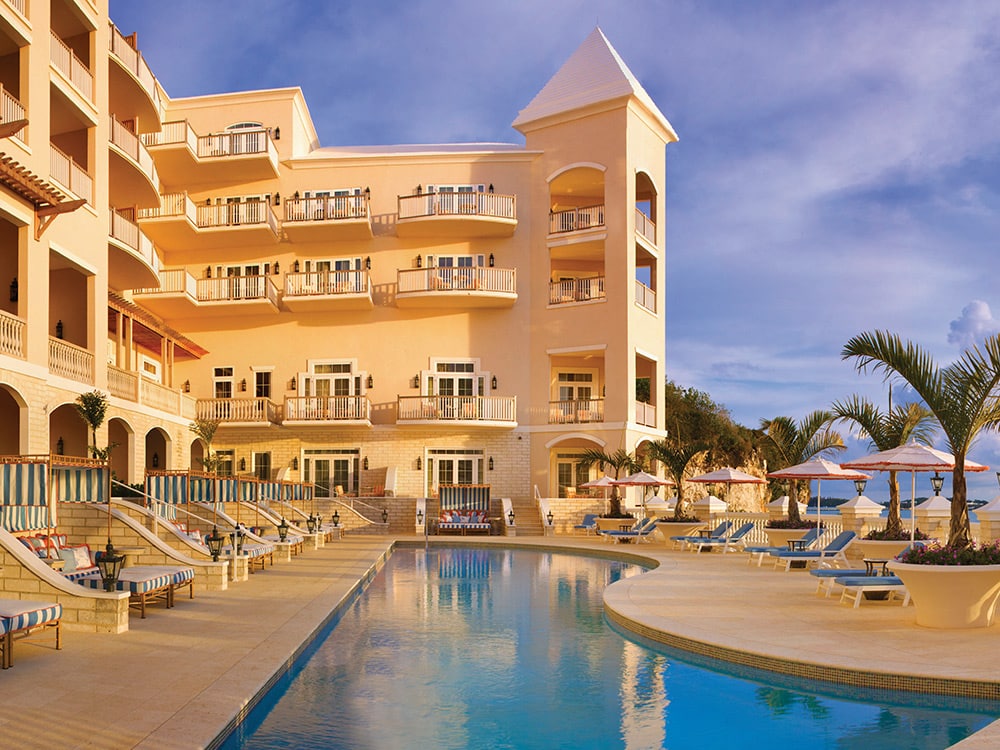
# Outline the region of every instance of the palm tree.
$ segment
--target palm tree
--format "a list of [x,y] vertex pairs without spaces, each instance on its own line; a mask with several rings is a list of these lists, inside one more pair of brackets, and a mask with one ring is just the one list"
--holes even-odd
[[[95,390],[88,393],[83,393],[78,396],[74,405],[81,419],[87,424],[91,431],[92,439],[90,451],[94,458],[107,458],[107,455],[101,456],[102,451],[97,446],[97,431],[104,422],[109,405],[108,396],[100,391]],[[111,445],[105,452],[110,453]]]
[[709,445],[705,443],[683,444],[665,439],[648,444],[648,456],[653,459],[662,463],[669,477],[674,480],[677,490],[677,503],[674,510],[674,518],[680,521],[686,514],[686,504],[683,499],[683,480],[689,464],[694,457],[710,449]]
[[[769,444],[772,450],[772,470],[784,468],[836,451],[841,451],[845,449],[841,435],[832,429],[831,424],[835,417],[830,411],[818,410],[807,415],[797,423],[791,417],[781,416],[768,420],[763,418],[759,424],[764,432],[765,444]],[[797,500],[797,483],[793,483],[793,490],[790,496],[788,507],[788,521],[794,523],[801,522]]]
[[[889,412],[883,412],[867,398],[855,395],[845,402],[834,402],[831,407],[838,420],[854,422],[863,430],[876,450],[883,451],[902,446],[913,440],[929,445],[934,421],[932,412],[921,404],[914,402],[904,405],[898,405]],[[896,471],[890,471],[888,481],[890,497],[886,527],[887,538],[904,535],[900,515],[899,490]]]
[[858,372],[881,371],[887,379],[894,375],[906,381],[922,399],[936,418],[948,442],[949,449],[954,456],[953,491],[948,546],[963,549],[971,544],[964,462],[973,441],[982,430],[1000,427],[1000,402],[997,391],[1000,380],[1000,336],[992,336],[986,339],[981,350],[977,345],[964,351],[960,358],[946,367],[940,369],[930,354],[917,345],[887,331],[876,331],[861,334],[849,340],[841,352],[842,359],[855,359]]
[[220,420],[214,420],[199,418],[189,425],[189,430],[202,440],[206,444],[207,450],[207,455],[201,459],[202,465],[206,472],[213,473],[217,470],[219,461],[212,448],[214,436],[220,424]]
[[[598,449],[589,449],[580,456],[579,464],[586,468],[596,463],[601,471],[606,471],[606,467],[614,469],[614,479],[619,479],[623,469],[629,474],[642,468],[634,455],[621,448],[610,454]],[[610,498],[610,514],[613,518],[622,516],[620,491],[618,486],[613,486]]]

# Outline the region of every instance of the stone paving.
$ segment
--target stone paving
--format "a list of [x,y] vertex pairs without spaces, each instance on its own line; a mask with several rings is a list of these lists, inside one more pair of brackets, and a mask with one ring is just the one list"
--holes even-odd
[[[16,644],[14,667],[0,674],[5,696],[0,711],[0,733],[6,746],[186,749],[209,746],[303,646],[360,581],[385,559],[394,539],[356,535],[266,569],[224,592],[198,594],[196,599],[179,598],[175,609],[151,608],[145,621],[133,616],[129,632],[117,636],[65,632],[62,652],[29,641]],[[1000,626],[974,631],[935,631],[915,626],[913,609],[874,601],[856,609],[816,595],[813,578],[801,572],[785,573],[746,565],[743,554],[669,552],[662,542],[632,546],[608,544],[580,537],[450,539],[432,539],[431,543],[515,544],[534,547],[580,548],[601,554],[643,555],[660,563],[656,569],[610,587],[604,598],[610,614],[655,631],[725,649],[806,663],[813,669],[832,668],[981,681],[1000,681]],[[1000,746],[999,721],[954,748],[977,750]]]

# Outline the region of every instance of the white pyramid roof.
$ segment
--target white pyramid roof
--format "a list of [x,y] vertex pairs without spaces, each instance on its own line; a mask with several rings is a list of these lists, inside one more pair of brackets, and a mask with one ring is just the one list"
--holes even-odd
[[550,116],[629,96],[635,97],[667,132],[671,141],[678,137],[670,124],[598,27],[585,40],[526,107],[522,109],[512,125],[518,129],[527,124]]

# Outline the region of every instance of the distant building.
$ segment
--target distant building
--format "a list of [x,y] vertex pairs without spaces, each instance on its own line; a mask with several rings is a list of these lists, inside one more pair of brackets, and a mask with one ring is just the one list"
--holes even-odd
[[205,448],[187,427],[197,417],[221,421],[215,442],[226,472],[309,480],[321,496],[335,491],[375,495],[389,484],[397,496],[434,497],[439,484],[490,484],[496,497],[564,496],[597,471],[582,472],[575,457],[588,448],[631,450],[664,434],[665,146],[677,136],[599,29],[594,31],[513,122],[527,143],[321,147],[300,88],[170,99],[135,45],[89,0],[3,0],[0,4],[0,278],[9,288],[0,301],[0,454],[85,453],[89,436],[72,405],[79,394],[96,388],[110,394],[111,408],[98,443],[114,443],[113,466],[120,481],[139,482],[147,469],[199,468]]

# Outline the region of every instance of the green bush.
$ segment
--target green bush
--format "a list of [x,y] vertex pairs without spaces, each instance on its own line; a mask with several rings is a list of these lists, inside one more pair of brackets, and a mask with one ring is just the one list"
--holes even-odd
[[[909,531],[903,530],[895,534],[890,534],[884,529],[876,529],[868,533],[863,539],[873,541],[909,541],[911,536]],[[917,528],[914,533],[913,539],[919,541],[925,541],[930,539],[929,535]]]

